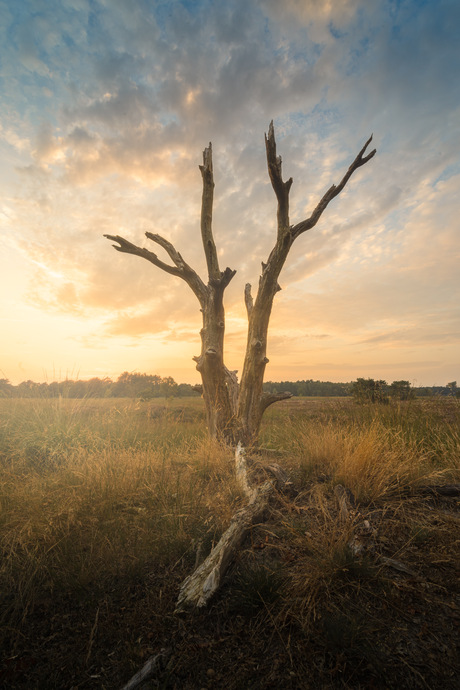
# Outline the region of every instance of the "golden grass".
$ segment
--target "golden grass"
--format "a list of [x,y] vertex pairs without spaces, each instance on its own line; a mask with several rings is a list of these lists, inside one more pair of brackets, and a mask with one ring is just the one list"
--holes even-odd
[[374,406],[359,410],[347,403],[332,403],[329,408],[318,403],[303,416],[300,408],[294,415],[281,413],[282,422],[277,426],[275,422],[270,432],[269,444],[285,448],[287,460],[303,484],[320,475],[335,483],[343,484],[352,490],[358,500],[371,501],[392,493],[403,491],[425,484],[457,481],[460,476],[460,407],[457,401],[446,401],[443,408],[437,404],[389,408]]
[[[0,400],[0,588],[2,592],[0,619],[2,638],[18,645],[35,608],[48,599],[62,595],[107,597],[114,581],[128,583],[151,572],[166,585],[178,570],[181,577],[193,569],[198,548],[205,556],[244,499],[235,483],[232,453],[206,438],[202,400],[139,402],[127,400]],[[274,600],[267,612],[278,634],[293,622],[308,632],[325,613],[325,607],[338,607],[352,589],[355,595],[379,582],[383,568],[371,558],[354,558],[347,545],[366,512],[377,507],[386,517],[381,532],[388,557],[416,559],[418,546],[433,563],[449,561],[453,530],[446,517],[428,515],[420,503],[403,502],[400,495],[420,485],[460,481],[460,413],[455,401],[410,404],[396,408],[359,408],[348,401],[294,401],[269,412],[262,434],[262,445],[284,452],[278,461],[291,472],[297,496],[280,498],[278,517],[264,537],[279,557],[268,565],[255,561],[247,573],[241,560],[234,597],[265,605],[268,596]],[[358,509],[344,522],[334,497],[334,487],[340,483],[354,492]],[[254,587],[254,598],[240,592]],[[263,525],[253,530],[254,541],[259,530],[264,536]]]
[[[17,622],[29,612],[36,599],[59,590],[76,590],[92,587],[102,588],[111,577],[126,577],[147,565],[169,567],[183,557],[193,565],[197,540],[210,543],[220,536],[240,497],[226,452],[216,444],[199,437],[180,438],[176,421],[168,421],[166,412],[153,422],[145,420],[151,411],[149,405],[143,408],[144,418],[139,419],[139,406],[130,403],[115,407],[90,401],[73,405],[73,401],[19,401],[13,414],[7,413],[3,419],[3,459],[0,471],[0,548],[3,555],[0,576],[2,591],[12,595],[5,612]],[[128,427],[129,431],[120,430],[120,424]]]

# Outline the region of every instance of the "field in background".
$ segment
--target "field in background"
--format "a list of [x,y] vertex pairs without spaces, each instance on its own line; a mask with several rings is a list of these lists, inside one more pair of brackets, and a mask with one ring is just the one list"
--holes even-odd
[[[158,688],[377,688],[455,688],[457,680],[459,532],[459,499],[418,494],[419,487],[460,482],[460,404],[456,399],[418,400],[387,406],[358,406],[349,399],[295,398],[268,409],[261,436],[262,454],[256,458],[255,475],[264,476],[264,465],[275,458],[292,476],[292,490],[280,496],[265,524],[256,527],[209,610],[182,618],[172,614],[180,583],[208,552],[244,500],[234,480],[231,453],[207,440],[202,399],[139,401],[124,399],[0,400],[0,634],[4,654],[0,667],[0,684],[12,688],[120,688],[147,659],[165,646],[175,650]],[[358,506],[345,519],[333,491],[339,484],[351,491]],[[361,530],[365,519],[369,523],[368,546],[357,556],[349,548],[350,540]]]

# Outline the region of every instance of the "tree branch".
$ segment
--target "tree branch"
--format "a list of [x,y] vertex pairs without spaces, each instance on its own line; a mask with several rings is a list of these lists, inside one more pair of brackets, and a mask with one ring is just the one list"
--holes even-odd
[[201,212],[201,228],[202,240],[208,271],[209,283],[214,287],[225,289],[235,274],[237,272],[227,267],[224,272],[220,271],[217,253],[212,230],[213,197],[214,191],[213,167],[212,162],[212,144],[210,142],[208,147],[203,151],[203,165],[199,166],[202,175],[203,183],[202,203]]
[[178,269],[182,269],[186,264],[183,259],[179,252],[177,252],[172,244],[167,240],[161,236],[157,234],[146,232],[146,237],[159,245],[166,251]]
[[117,251],[130,254],[141,257],[149,261],[162,270],[170,274],[181,278],[187,283],[197,297],[202,306],[206,300],[207,289],[203,282],[196,272],[187,264],[183,260],[180,254],[176,251],[171,243],[158,235],[154,235],[146,232],[146,236],[154,241],[165,249],[176,265],[172,266],[160,260],[156,254],[145,248],[136,246],[121,236],[104,234],[104,237],[112,241],[117,242],[119,246],[112,245]]
[[149,658],[142,668],[125,684],[122,690],[137,690],[141,685],[145,687],[147,681],[151,680],[156,674],[164,669],[168,660],[172,653],[172,648],[161,649],[161,652]]
[[204,562],[189,576],[185,579],[181,586],[176,606],[175,613],[180,613],[190,607],[202,608],[207,605],[212,596],[218,589],[225,573],[252,525],[261,519],[269,504],[269,499],[275,491],[274,482],[267,481],[257,489],[252,499],[247,505],[236,512],[231,521],[229,526]]
[[[181,255],[168,240],[157,234],[146,232],[146,237],[161,246],[168,254],[175,265],[181,271],[181,276],[190,286],[197,296],[201,294],[203,301],[207,292],[207,288],[197,273],[186,263]],[[200,301],[200,303],[202,298],[198,297]]]
[[244,295],[245,303],[248,316],[248,319],[251,315],[251,314],[253,307],[253,298],[251,292],[251,284],[247,283],[245,286]]
[[292,177],[285,183],[282,178],[282,161],[281,156],[276,156],[276,144],[274,130],[273,119],[270,123],[268,137],[265,133],[265,140],[268,170],[270,179],[278,201],[278,209],[277,213],[278,223],[278,234],[288,231],[289,225],[289,192],[293,182]]
[[289,392],[283,392],[281,393],[263,393],[260,400],[260,404],[262,412],[268,407],[274,403],[284,400],[290,399],[294,395]]
[[324,211],[332,199],[336,197],[343,189],[354,172],[360,167],[367,163],[376,154],[376,149],[373,149],[368,155],[364,156],[363,155],[373,138],[371,135],[350,166],[338,186],[332,185],[322,198],[309,218],[297,224],[291,228],[292,239],[296,239],[299,235],[315,226]]
[[228,267],[220,274],[220,278],[215,280],[211,279],[209,284],[216,288],[220,288],[223,291],[228,285],[236,273],[236,270],[233,270]]
[[202,175],[203,183],[202,203],[201,212],[201,230],[203,246],[207,264],[209,279],[215,281],[220,280],[221,274],[218,261],[217,252],[213,236],[212,229],[213,196],[214,190],[213,168],[212,161],[212,144],[210,142],[208,147],[203,150],[203,165],[199,166]]
[[275,481],[268,480],[252,489],[248,480],[245,450],[239,442],[235,452],[235,460],[237,480],[247,499],[247,504],[234,514],[228,527],[203,563],[189,576],[182,583],[177,601],[175,613],[179,613],[190,607],[202,608],[207,604],[220,585],[227,569],[245,538],[252,525],[261,520],[269,505],[270,499],[277,489],[282,490],[287,483],[288,476],[282,469],[275,466],[269,468],[275,476]]
[[111,245],[119,252],[132,254],[146,259],[158,267],[166,272],[176,276],[181,277],[181,271],[176,267],[170,266],[159,259],[157,255],[145,248],[139,247],[133,244],[124,238],[117,235],[115,236],[107,234],[102,235],[112,241],[116,242],[121,246]]

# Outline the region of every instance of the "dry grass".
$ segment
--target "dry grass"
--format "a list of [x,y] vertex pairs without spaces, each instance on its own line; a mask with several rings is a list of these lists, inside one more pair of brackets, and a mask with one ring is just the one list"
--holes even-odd
[[[451,688],[451,618],[458,592],[454,572],[458,565],[458,501],[403,497],[418,486],[460,481],[460,413],[457,401],[416,402],[393,408],[358,407],[347,401],[309,401],[295,400],[270,411],[262,435],[263,445],[283,452],[281,461],[293,476],[294,493],[282,497],[267,524],[257,526],[210,612],[191,618],[189,627],[172,615],[180,581],[193,569],[198,552],[205,556],[243,499],[235,483],[230,452],[206,440],[202,400],[138,403],[134,401],[0,400],[0,537],[1,633],[7,656],[0,679],[9,687],[48,687],[115,688],[142,664],[142,660],[174,637],[177,652],[161,687],[208,687],[211,678],[227,687],[363,687],[366,674],[376,688],[383,668],[393,659],[389,687],[420,687],[420,673],[429,687]],[[348,544],[367,518],[373,530],[369,546],[357,557]],[[333,492],[338,483],[353,491],[357,504],[345,520]],[[385,564],[385,557],[404,565],[416,578]],[[418,619],[425,622],[432,617],[431,629],[420,634]],[[411,651],[404,659],[397,646],[411,643]],[[220,669],[216,676],[206,674],[218,657]],[[447,645],[441,666],[438,646]],[[311,663],[304,664],[306,649]]]
[[148,563],[171,563],[183,558],[191,565],[195,557],[194,545],[198,540],[210,542],[218,537],[231,516],[239,497],[227,455],[219,446],[199,437],[181,438],[176,429],[178,425],[162,407],[148,434],[146,420],[151,414],[151,407],[144,406],[142,419],[138,405],[124,402],[114,407],[89,401],[87,408],[83,401],[17,401],[15,409],[7,414],[3,424],[4,439],[3,464],[0,475],[0,547],[3,557],[0,572],[2,591],[11,593],[5,615],[9,618],[8,635],[33,608],[35,599],[58,592],[96,587],[101,590],[110,578],[132,576]]

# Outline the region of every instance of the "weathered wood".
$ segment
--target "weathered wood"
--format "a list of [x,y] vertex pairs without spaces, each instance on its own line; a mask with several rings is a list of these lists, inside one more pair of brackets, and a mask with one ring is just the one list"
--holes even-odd
[[246,452],[243,446],[239,443],[235,452],[235,466],[237,480],[248,501],[246,505],[235,513],[229,526],[204,562],[190,575],[185,579],[181,586],[176,607],[176,614],[194,606],[200,608],[204,607],[219,588],[226,570],[232,561],[252,525],[262,519],[271,498],[277,488],[282,488],[287,482],[288,478],[286,473],[276,465],[270,468],[274,476],[274,480],[268,480],[258,487],[251,487],[249,483]]
[[281,157],[277,156],[273,120],[265,137],[267,164],[270,179],[277,198],[277,234],[276,241],[266,263],[262,263],[262,270],[257,293],[254,303],[248,299],[250,292],[246,289],[246,305],[248,313],[248,334],[244,364],[241,378],[237,420],[239,425],[239,438],[248,447],[256,443],[263,414],[267,406],[288,396],[267,398],[263,392],[263,381],[267,362],[267,343],[268,329],[274,298],[280,288],[278,280],[293,243],[298,236],[315,225],[330,201],[342,191],[354,171],[370,160],[375,154],[375,150],[365,157],[364,153],[372,138],[368,140],[351,165],[338,186],[333,185],[323,197],[309,219],[294,226],[290,226],[289,213],[289,194],[292,184],[292,177],[283,182]]
[[270,180],[278,201],[277,217],[278,223],[278,238],[289,231],[289,194],[293,181],[291,177],[285,183],[282,178],[282,157],[276,155],[276,144],[274,130],[273,119],[269,126],[269,133],[265,137],[267,164]]
[[255,495],[256,489],[250,487],[248,479],[246,452],[239,441],[238,443],[235,454],[235,464],[236,476],[238,483],[250,502],[252,501]]
[[219,588],[226,570],[232,561],[252,525],[261,520],[269,502],[270,497],[275,491],[274,482],[268,481],[258,488],[250,502],[233,516],[229,526],[217,544],[206,559],[183,583],[180,590],[176,607],[176,614],[194,606],[200,608],[206,606],[211,598]]
[[165,665],[172,653],[172,649],[169,648],[163,649],[156,655],[149,658],[149,659],[139,671],[123,686],[123,690],[135,690],[147,681],[152,679],[157,673],[162,671]]
[[103,236],[112,241],[117,242],[119,246],[112,245],[118,252],[130,254],[144,258],[162,270],[170,274],[181,278],[187,283],[198,299],[201,305],[204,304],[207,292],[207,289],[203,282],[196,272],[186,263],[170,242],[158,235],[146,232],[147,237],[161,246],[166,250],[175,265],[171,266],[160,260],[156,254],[143,247],[138,247],[121,236],[105,234]]
[[212,158],[212,144],[210,142],[208,147],[203,152],[203,165],[199,166],[202,175],[203,183],[203,188],[201,214],[201,230],[203,247],[207,264],[209,279],[217,281],[221,278],[221,274],[218,261],[217,251],[213,237],[212,224],[214,184]]
[[224,362],[225,313],[223,302],[224,291],[236,273],[230,267],[221,272],[212,228],[214,195],[214,180],[211,142],[203,151],[203,164],[199,166],[202,178],[201,236],[208,274],[207,285],[186,262],[172,244],[162,236],[147,232],[146,237],[162,247],[172,261],[171,265],[146,248],[140,247],[117,235],[104,235],[115,242],[114,249],[144,258],[162,270],[184,280],[198,298],[202,313],[201,354],[193,358],[202,379],[202,393],[206,408],[209,435],[234,447],[239,440],[247,447],[254,447],[257,443],[262,417],[268,406],[291,395],[287,393],[272,395],[263,393],[263,381],[267,362],[267,334],[274,298],[281,288],[278,280],[292,245],[298,236],[316,225],[327,206],[343,189],[354,172],[375,156],[375,149],[365,156],[365,152],[372,139],[368,140],[354,160],[338,185],[332,185],[323,196],[309,218],[291,227],[289,217],[289,195],[293,180],[283,181],[281,156],[277,155],[274,127],[272,121],[265,139],[268,174],[277,199],[277,233],[275,243],[266,262],[262,262],[262,271],[255,300],[252,296],[250,283],[246,285],[244,294],[248,320],[248,330],[246,351],[240,385],[233,372],[229,372]]
[[251,292],[251,284],[247,283],[245,286],[244,294],[246,310],[247,310],[248,317],[250,317],[253,307],[253,300]]
[[324,195],[309,218],[297,224],[291,228],[291,234],[294,239],[304,232],[308,231],[316,225],[324,211],[332,199],[336,197],[343,189],[354,172],[373,158],[376,153],[376,149],[374,149],[366,156],[363,155],[374,137],[371,135],[350,166],[341,181],[338,185],[332,185]]
[[208,429],[210,436],[226,443],[234,444],[233,424],[238,386],[236,378],[226,367],[224,360],[225,312],[223,301],[224,291],[237,271],[227,267],[222,273],[219,266],[218,256],[213,234],[212,224],[214,189],[212,147],[211,142],[203,152],[203,164],[199,166],[202,177],[201,234],[208,274],[207,297],[202,307],[201,352],[199,356],[195,357],[196,367],[202,378],[203,394],[206,410]]

